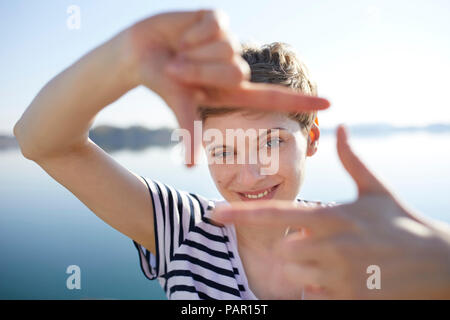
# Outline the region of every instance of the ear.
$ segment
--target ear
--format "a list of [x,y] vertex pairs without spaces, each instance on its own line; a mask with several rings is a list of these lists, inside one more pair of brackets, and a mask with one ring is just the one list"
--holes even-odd
[[307,141],[308,145],[307,152],[307,156],[311,157],[312,156],[316,153],[320,136],[320,131],[319,127],[317,123],[313,123],[311,127],[310,131],[308,134]]

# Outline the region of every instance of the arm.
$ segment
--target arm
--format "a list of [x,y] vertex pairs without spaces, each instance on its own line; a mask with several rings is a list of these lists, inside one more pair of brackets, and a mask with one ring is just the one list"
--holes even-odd
[[44,157],[59,155],[84,147],[88,145],[88,131],[97,113],[138,84],[136,77],[132,75],[131,57],[125,52],[127,33],[123,32],[117,36],[87,54],[47,83],[34,99],[30,105],[14,127],[14,133],[19,143],[24,156],[32,160],[38,160]]
[[152,206],[145,183],[137,176],[121,166],[111,157],[88,138],[88,131],[97,113],[106,106],[137,85],[138,81],[134,73],[133,58],[128,49],[129,30],[127,30],[87,54],[53,79],[41,90],[14,127],[14,132],[24,156],[40,165],[48,174],[65,187],[104,221],[119,231],[141,243],[151,251],[154,251],[153,223]]

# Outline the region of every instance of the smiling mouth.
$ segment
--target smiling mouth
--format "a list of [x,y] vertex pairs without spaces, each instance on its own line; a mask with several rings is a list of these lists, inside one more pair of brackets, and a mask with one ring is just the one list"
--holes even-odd
[[241,199],[241,200],[245,201],[260,200],[267,200],[273,198],[274,195],[276,191],[280,184],[279,184],[269,188],[265,189],[255,192],[247,193],[237,192],[237,193]]

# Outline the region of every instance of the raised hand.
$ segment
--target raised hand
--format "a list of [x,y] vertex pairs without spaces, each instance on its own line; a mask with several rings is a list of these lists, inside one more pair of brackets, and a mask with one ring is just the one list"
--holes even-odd
[[[135,62],[138,82],[145,85],[161,96],[173,111],[181,127],[189,130],[193,138],[193,122],[197,119],[196,110],[197,105],[259,108],[269,110],[300,111],[322,110],[328,107],[329,103],[326,99],[302,95],[282,86],[249,82],[250,74],[249,65],[240,57],[240,46],[227,29],[226,16],[221,12],[209,10],[200,10],[192,12],[175,12],[159,14],[136,23],[130,30],[131,37],[130,46]],[[193,163],[194,156],[201,144],[196,144],[189,163]]]
[[[437,223],[418,215],[404,205],[366,166],[352,150],[348,142],[347,133],[343,127],[339,127],[337,134],[337,148],[340,160],[357,185],[359,194],[356,202],[329,207],[303,208],[295,207],[292,203],[269,201],[257,201],[246,203],[234,203],[229,207],[220,207],[215,210],[214,217],[219,222],[226,223],[264,225],[268,227],[278,224],[295,229],[306,228],[308,236],[295,231],[280,241],[274,254],[285,262],[284,276],[300,286],[306,286],[305,299],[450,299],[450,227],[444,223]],[[367,272],[369,266],[374,266],[380,270],[380,288],[369,289],[368,279],[372,274]]]

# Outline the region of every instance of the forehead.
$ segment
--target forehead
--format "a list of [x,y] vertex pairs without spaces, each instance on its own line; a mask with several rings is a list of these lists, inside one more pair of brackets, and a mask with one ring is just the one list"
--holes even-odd
[[228,129],[261,129],[284,128],[291,132],[300,131],[300,126],[298,122],[290,118],[287,113],[277,112],[267,112],[249,111],[241,112],[237,112],[235,112],[219,115],[215,115],[207,118],[203,124],[205,130],[214,128],[224,132]]

